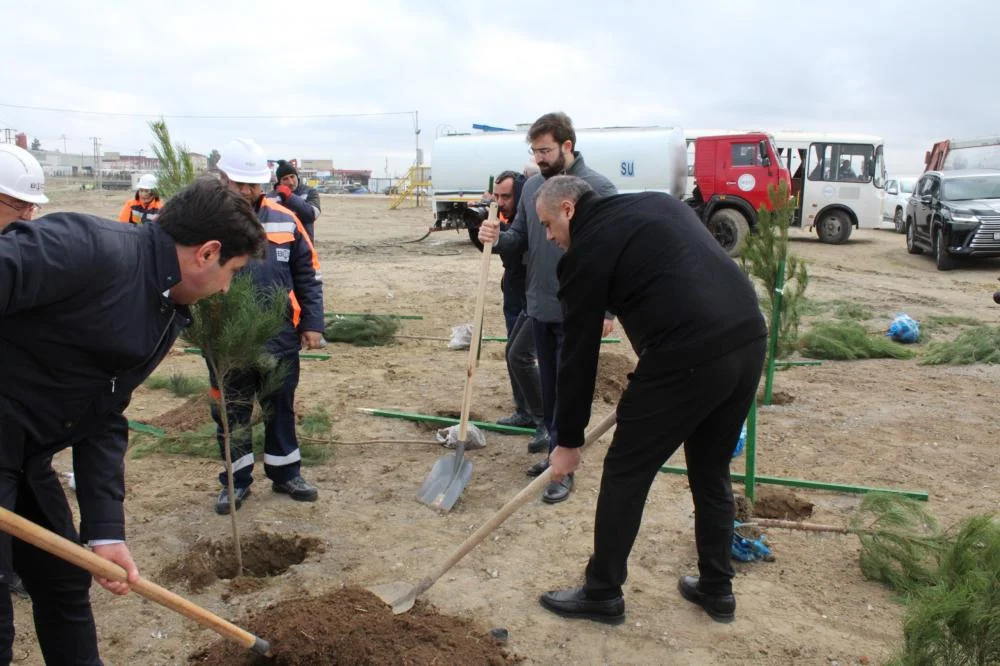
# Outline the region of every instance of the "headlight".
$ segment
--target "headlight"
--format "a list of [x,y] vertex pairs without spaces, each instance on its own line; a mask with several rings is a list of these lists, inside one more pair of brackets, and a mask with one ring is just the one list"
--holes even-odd
[[975,224],[979,222],[979,218],[975,215],[964,213],[951,213],[951,220],[954,222],[969,224]]

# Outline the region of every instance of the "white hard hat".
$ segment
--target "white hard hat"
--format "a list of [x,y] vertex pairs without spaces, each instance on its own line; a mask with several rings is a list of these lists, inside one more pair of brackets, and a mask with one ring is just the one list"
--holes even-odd
[[35,204],[43,204],[49,202],[44,193],[44,175],[41,165],[29,152],[12,144],[0,144],[0,192],[22,201]]
[[157,186],[157,177],[153,174],[143,174],[138,181],[137,189],[155,190]]
[[271,173],[264,150],[252,139],[238,138],[229,142],[222,151],[217,166],[218,170],[223,171],[231,181],[239,183],[264,184],[271,182]]

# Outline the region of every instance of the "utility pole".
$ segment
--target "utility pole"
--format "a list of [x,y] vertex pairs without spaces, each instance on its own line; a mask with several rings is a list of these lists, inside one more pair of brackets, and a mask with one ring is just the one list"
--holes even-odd
[[67,147],[66,140],[67,142],[67,137],[64,133],[58,137],[58,138],[62,140],[64,145],[64,149],[63,153],[66,154],[67,152]]
[[15,128],[4,128],[3,130],[4,134],[4,138],[3,143],[10,144],[15,143],[14,136]]
[[95,178],[95,187],[99,190],[103,188],[102,182],[101,165],[100,137],[90,137],[93,142],[93,167]]
[[[419,113],[416,109],[414,113],[415,151],[415,158],[413,174],[411,180],[417,180],[417,182],[422,182],[422,170],[421,166],[422,160],[421,152],[419,146],[419,138],[420,132],[418,115]],[[420,188],[418,187],[416,191],[416,197],[415,201],[416,207],[420,207]]]

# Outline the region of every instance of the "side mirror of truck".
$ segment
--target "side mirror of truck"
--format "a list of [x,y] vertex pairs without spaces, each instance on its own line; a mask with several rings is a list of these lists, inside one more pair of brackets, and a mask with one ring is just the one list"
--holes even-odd
[[770,168],[771,162],[767,147],[767,143],[762,139],[759,143],[759,154],[761,155],[762,165],[767,168]]

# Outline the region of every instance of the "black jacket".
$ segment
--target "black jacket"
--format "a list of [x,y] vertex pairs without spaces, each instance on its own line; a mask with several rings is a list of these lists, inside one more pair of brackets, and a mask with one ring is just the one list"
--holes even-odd
[[298,185],[291,196],[282,201],[280,195],[275,191],[269,194],[268,198],[277,201],[293,212],[302,224],[306,226],[312,225],[319,216],[321,209],[319,193],[300,179]]
[[161,361],[191,317],[186,307],[176,305],[164,294],[181,280],[175,243],[157,224],[134,226],[74,213],[54,213],[32,222],[10,224],[0,236],[0,396],[13,407],[17,420],[30,437],[25,458],[44,457],[72,445],[83,540],[124,538],[124,459],[127,443],[127,422],[123,414],[133,392]]
[[570,225],[570,247],[558,264],[559,296],[564,312],[564,341],[559,362],[556,417],[559,446],[581,446],[584,429],[589,420],[605,310],[614,311],[640,359],[640,363],[657,371],[669,372],[693,367],[722,356],[767,334],[752,282],[725,253],[688,205],[666,194],[651,192],[598,198],[594,193],[586,193],[578,203]]

